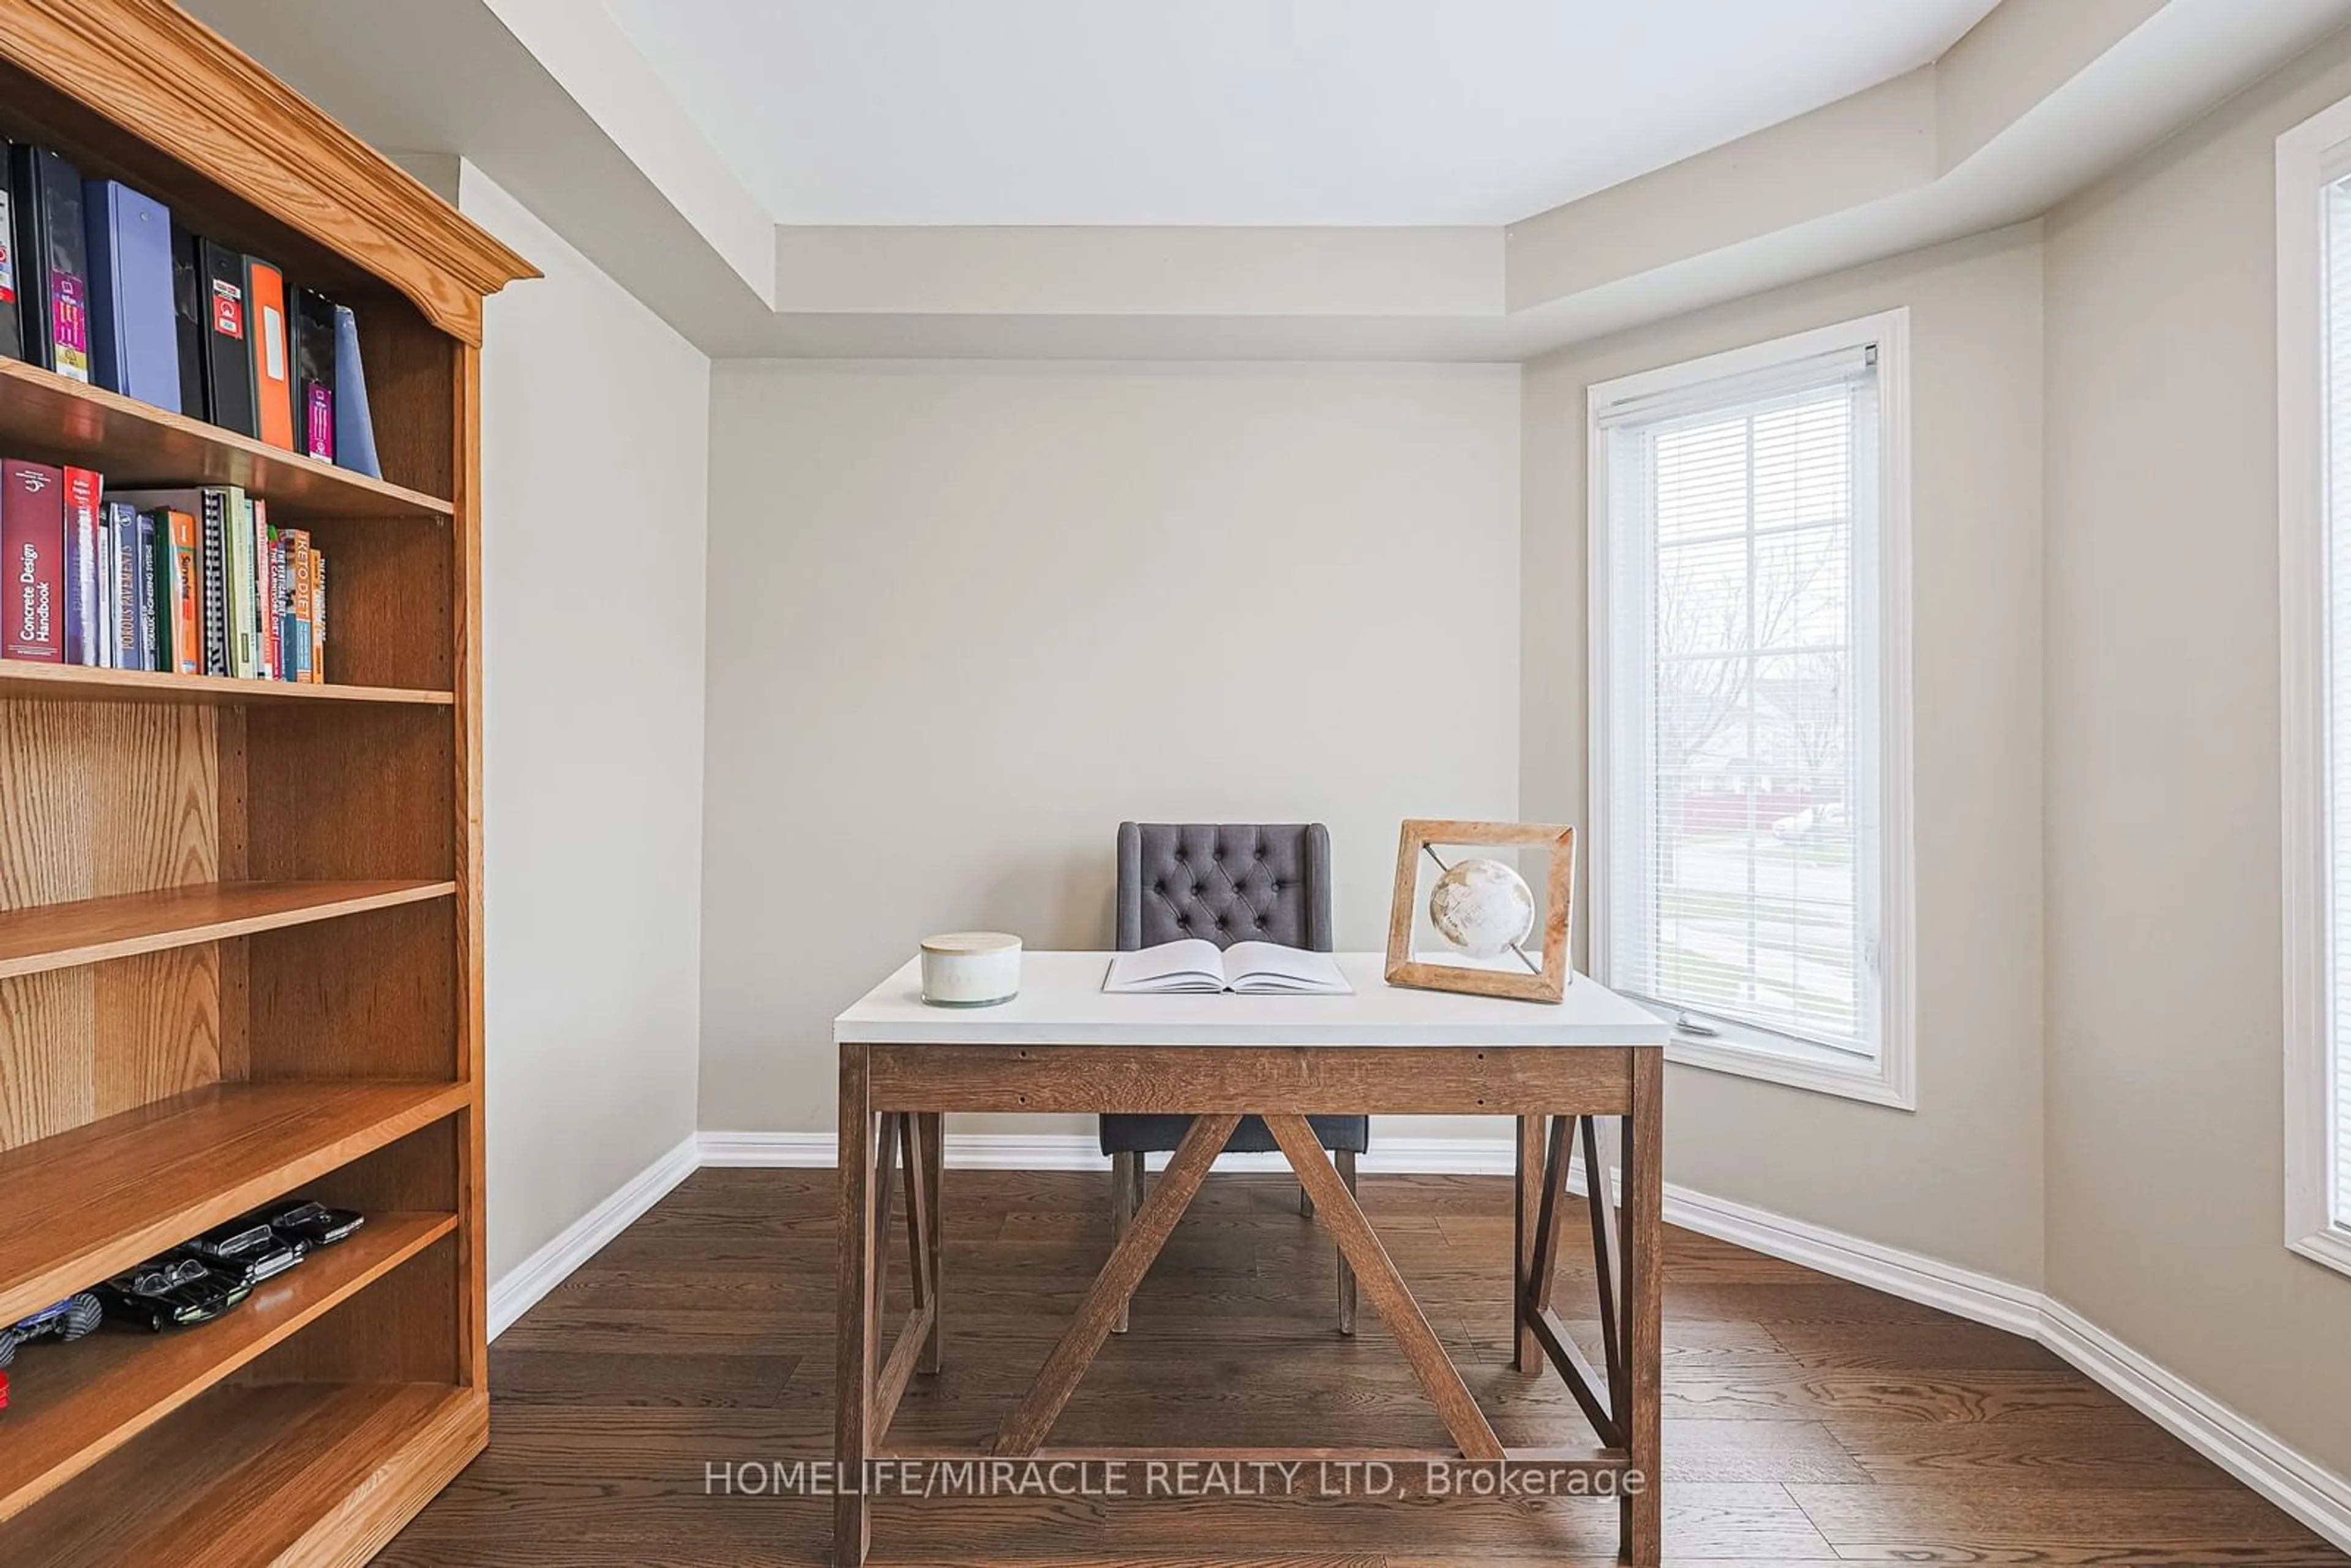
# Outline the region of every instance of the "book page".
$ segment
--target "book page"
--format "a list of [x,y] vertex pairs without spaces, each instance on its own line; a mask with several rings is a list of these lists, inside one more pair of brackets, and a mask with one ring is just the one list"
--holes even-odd
[[1246,942],[1236,944],[1223,953],[1224,969],[1234,992],[1247,994],[1295,993],[1343,995],[1353,994],[1353,989],[1331,955],[1266,942]]
[[1108,967],[1102,988],[1106,993],[1150,994],[1181,992],[1217,992],[1226,988],[1223,956],[1212,942],[1192,937],[1115,956]]

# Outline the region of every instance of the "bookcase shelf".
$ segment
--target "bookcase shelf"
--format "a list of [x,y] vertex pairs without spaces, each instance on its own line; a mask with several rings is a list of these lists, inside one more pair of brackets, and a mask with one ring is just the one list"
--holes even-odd
[[480,351],[485,297],[536,271],[170,0],[5,0],[0,31],[0,137],[51,149],[84,177],[118,180],[169,210],[173,227],[269,264],[352,313],[383,479],[371,478],[11,360],[0,359],[0,455],[93,469],[109,489],[234,485],[269,503],[269,522],[310,532],[333,568],[328,673],[350,684],[304,685],[0,662],[0,1323],[35,1312],[271,1199],[300,1194],[365,1214],[369,1223],[209,1323],[151,1338],[121,1330],[21,1351],[0,1422],[0,1563],[14,1568],[363,1563],[486,1443],[488,1370],[483,1083]]
[[455,510],[452,502],[294,454],[205,423],[75,381],[20,361],[0,357],[0,449],[10,455],[99,469],[111,484],[128,486],[202,484],[239,486],[298,517],[450,518]]
[[[469,1084],[430,1082],[326,1081],[225,1083],[178,1095],[0,1154],[0,1322],[11,1322],[472,1104]],[[0,1438],[27,1416],[15,1400],[0,1419]]]
[[[448,1482],[486,1440],[487,1398],[480,1390],[445,1385],[309,1382],[219,1388],[118,1451],[71,1484],[0,1527],[0,1559],[14,1568],[88,1568],[92,1563],[172,1564],[175,1568],[362,1562],[394,1533],[417,1505]],[[107,1496],[103,1509],[81,1505],[85,1490]]]
[[70,967],[449,896],[457,891],[454,881],[323,881],[204,883],[152,892],[24,908],[0,915],[0,978]]
[[0,661],[0,697],[171,703],[214,706],[330,702],[447,706],[455,701],[451,691],[381,686],[266,681]]
[[0,1521],[10,1518],[456,1228],[457,1217],[448,1213],[392,1213],[376,1216],[348,1242],[317,1251],[298,1267],[260,1285],[240,1307],[214,1322],[178,1334],[151,1335],[112,1328],[72,1345],[47,1345],[23,1352],[11,1370],[15,1394],[25,1401],[25,1416],[0,1427]]

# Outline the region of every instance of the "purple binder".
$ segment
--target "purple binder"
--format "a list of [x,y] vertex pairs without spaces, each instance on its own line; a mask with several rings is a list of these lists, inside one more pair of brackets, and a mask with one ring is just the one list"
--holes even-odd
[[99,385],[175,413],[182,412],[181,385],[170,214],[162,204],[115,181],[86,181],[84,209],[87,223],[92,307],[95,381]]

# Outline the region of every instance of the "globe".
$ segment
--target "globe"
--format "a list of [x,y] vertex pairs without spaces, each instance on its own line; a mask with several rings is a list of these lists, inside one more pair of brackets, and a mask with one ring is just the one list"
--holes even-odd
[[1441,937],[1473,958],[1490,959],[1528,937],[1536,915],[1529,883],[1511,867],[1491,859],[1475,858],[1461,861],[1444,873],[1432,889],[1428,907],[1429,921]]

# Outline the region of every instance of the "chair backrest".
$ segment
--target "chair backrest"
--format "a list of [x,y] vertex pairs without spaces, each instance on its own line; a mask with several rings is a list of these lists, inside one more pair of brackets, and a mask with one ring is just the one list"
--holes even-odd
[[1224,947],[1241,941],[1259,940],[1324,952],[1332,950],[1329,834],[1322,824],[1176,824],[1122,822],[1118,836],[1117,947],[1130,951],[1186,937],[1200,937]]

